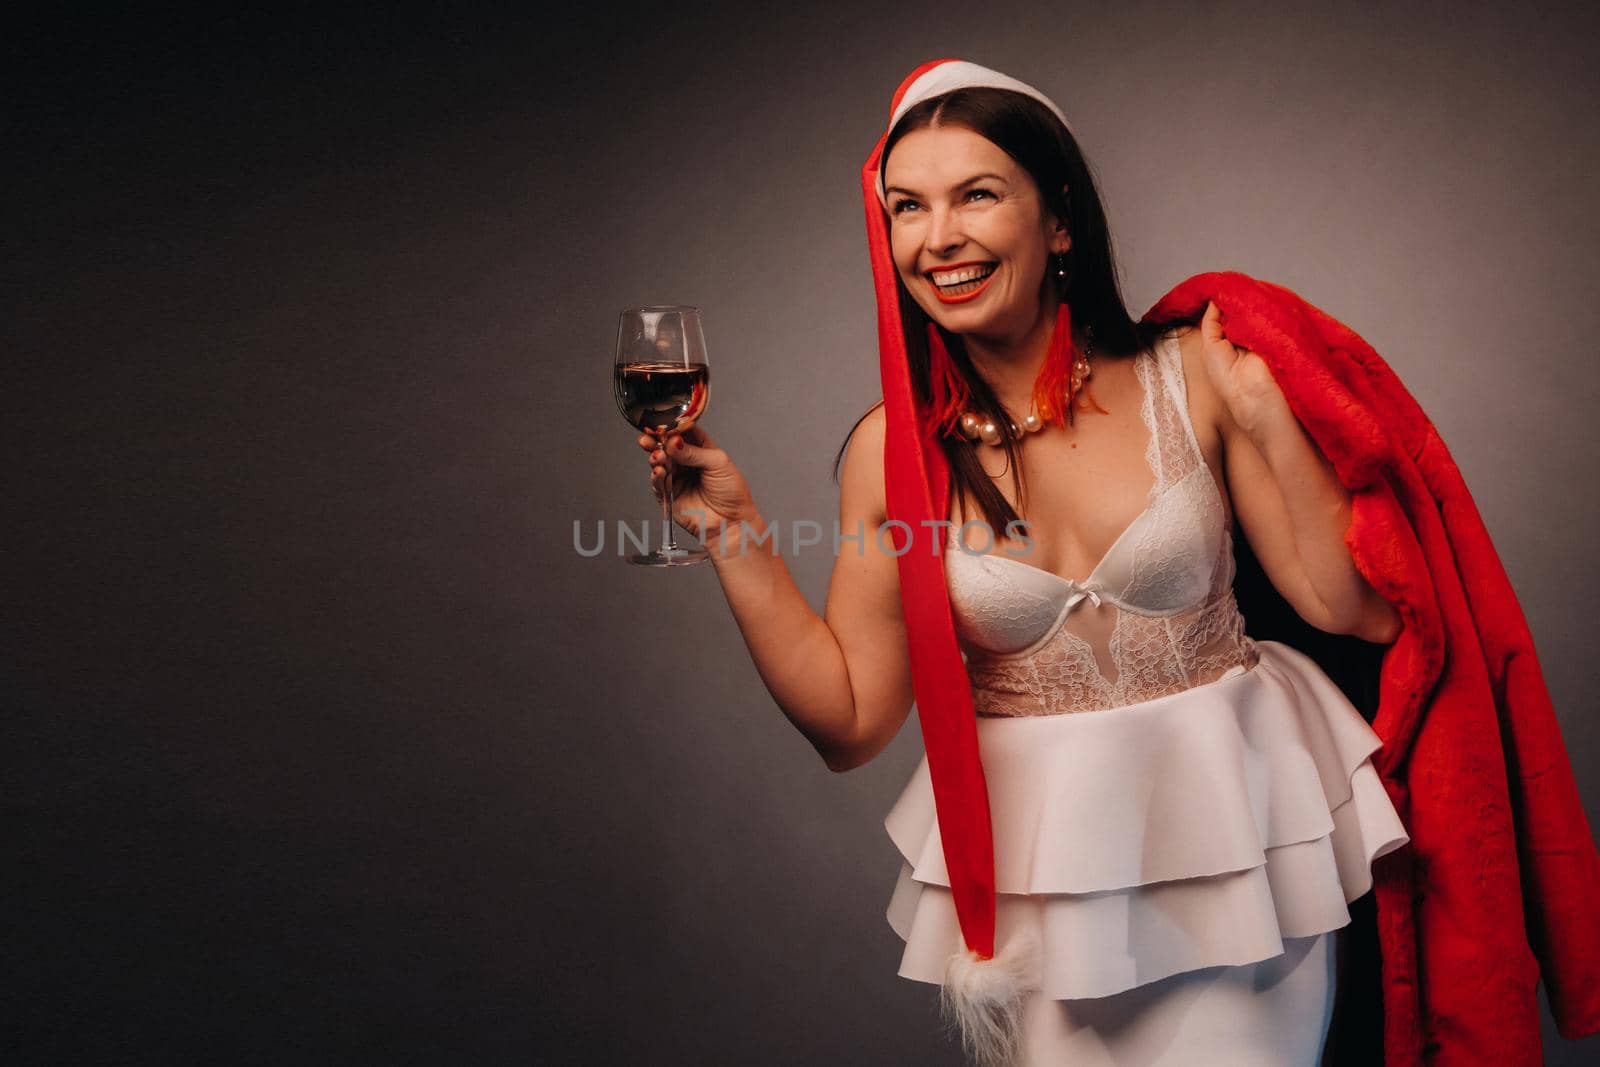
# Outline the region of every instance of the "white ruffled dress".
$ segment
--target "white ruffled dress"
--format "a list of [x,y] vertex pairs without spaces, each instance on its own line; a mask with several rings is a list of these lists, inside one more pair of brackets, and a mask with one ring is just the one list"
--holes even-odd
[[[1232,592],[1233,554],[1226,506],[1190,424],[1176,339],[1170,337],[1137,360],[1153,479],[1148,506],[1116,541],[1088,579],[1073,582],[1006,555],[969,553],[953,532],[945,558],[952,605],[972,684],[996,850],[996,954],[1021,937],[1039,948],[1023,1033],[1028,1064],[1316,1064],[1331,1012],[1334,947],[1326,936],[1351,921],[1347,905],[1371,887],[1371,861],[1410,840],[1370,760],[1382,742],[1342,692],[1310,658],[1285,644],[1248,638]],[[964,947],[949,886],[927,761],[924,757],[884,822],[903,863],[886,915],[905,945],[899,975],[942,984],[948,960]]]

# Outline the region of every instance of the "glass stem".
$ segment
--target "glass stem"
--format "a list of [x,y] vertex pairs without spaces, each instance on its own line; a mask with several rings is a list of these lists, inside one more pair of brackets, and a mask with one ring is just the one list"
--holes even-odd
[[678,548],[676,544],[672,518],[673,500],[673,464],[667,453],[666,435],[661,433],[658,437],[658,444],[663,454],[664,478],[663,511],[666,533],[666,543],[661,550],[665,553],[676,552]]

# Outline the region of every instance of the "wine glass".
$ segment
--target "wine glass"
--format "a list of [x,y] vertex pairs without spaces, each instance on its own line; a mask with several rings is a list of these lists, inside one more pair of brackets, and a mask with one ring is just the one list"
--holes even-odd
[[[709,369],[698,307],[663,305],[628,308],[621,313],[615,356],[614,389],[618,407],[629,422],[643,432],[655,435],[662,453],[666,454],[666,435],[687,429],[702,415],[708,402]],[[663,513],[666,527],[666,544],[652,552],[629,554],[628,563],[652,566],[677,566],[707,561],[710,555],[703,546],[680,546],[676,543],[672,511],[672,468],[670,459],[664,459]]]

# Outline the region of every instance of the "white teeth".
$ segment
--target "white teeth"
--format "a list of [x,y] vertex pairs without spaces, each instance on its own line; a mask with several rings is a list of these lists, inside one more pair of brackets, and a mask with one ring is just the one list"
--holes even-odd
[[931,276],[934,284],[943,287],[953,286],[987,277],[995,268],[994,263],[978,267],[969,267],[947,272],[933,272]]

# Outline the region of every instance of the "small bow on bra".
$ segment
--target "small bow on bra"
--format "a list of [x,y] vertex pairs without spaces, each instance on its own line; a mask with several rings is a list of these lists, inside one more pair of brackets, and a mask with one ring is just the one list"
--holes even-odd
[[1071,595],[1063,608],[1063,613],[1070,612],[1085,598],[1089,598],[1097,609],[1101,604],[1101,597],[1095,589],[1077,582],[1069,580],[1067,584],[1073,591]]

